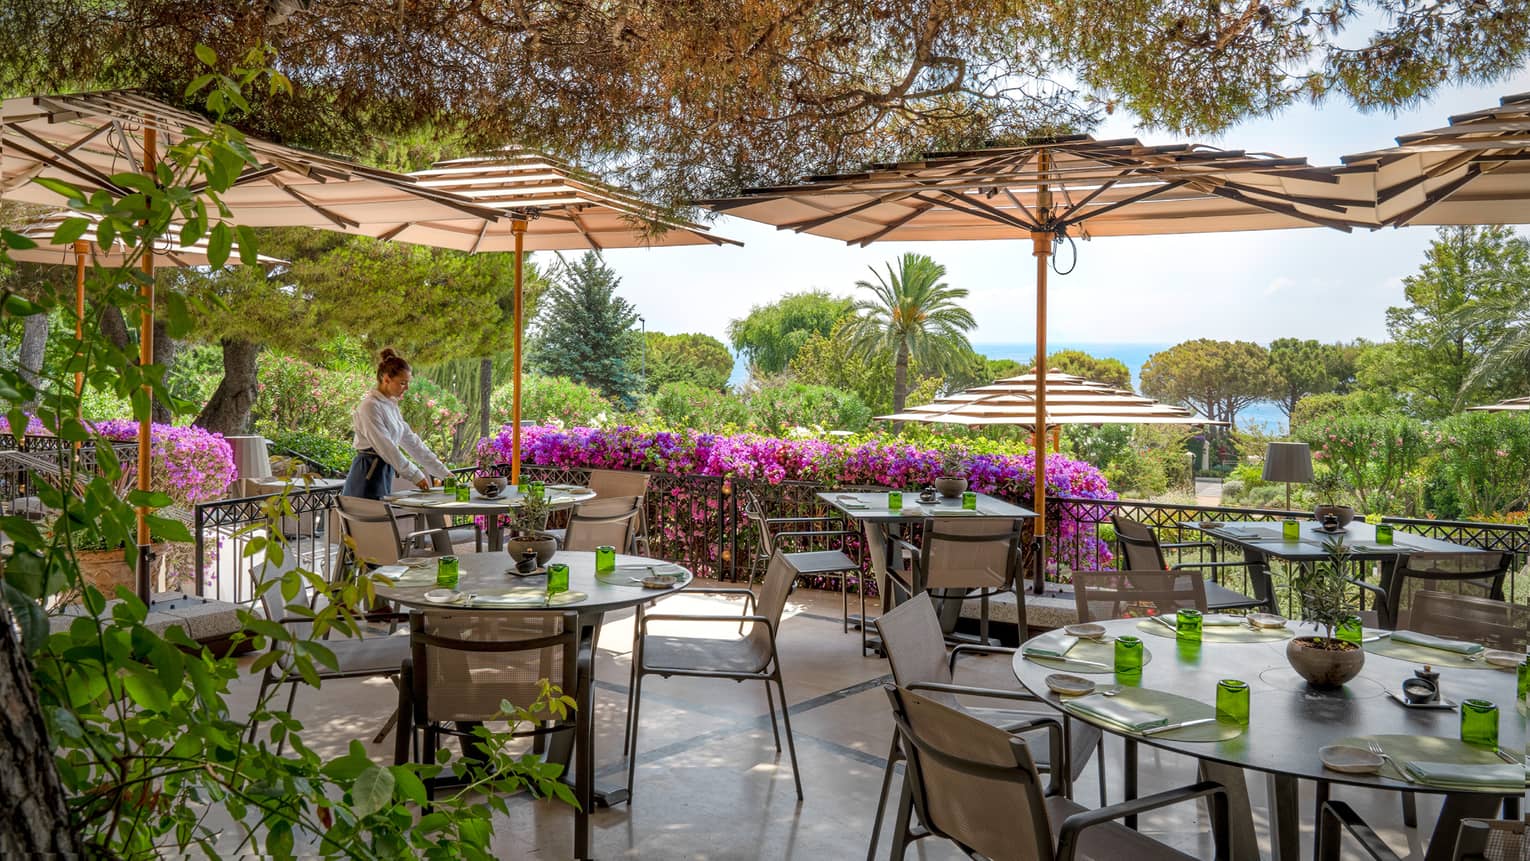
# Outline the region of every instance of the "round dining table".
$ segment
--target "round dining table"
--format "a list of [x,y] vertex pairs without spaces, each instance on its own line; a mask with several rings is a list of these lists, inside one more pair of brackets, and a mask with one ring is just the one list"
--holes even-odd
[[[507,487],[495,497],[482,496],[475,488],[467,501],[458,501],[453,494],[440,490],[417,490],[388,495],[383,500],[396,507],[429,515],[452,516],[485,516],[489,551],[495,551],[503,549],[503,532],[499,517],[509,515],[512,509],[519,507],[523,497],[515,487]],[[597,494],[587,487],[571,485],[547,485],[546,492],[550,511],[560,511],[593,499]]]
[[[448,600],[442,601],[435,575],[439,559],[415,560],[392,584],[375,586],[377,597],[428,614],[432,609],[492,613],[522,613],[573,612],[578,615],[579,639],[574,740],[558,734],[549,745],[548,760],[565,764],[565,774],[573,774],[574,786],[591,786],[591,795],[602,807],[623,802],[629,797],[628,787],[602,789],[594,786],[593,752],[594,650],[605,614],[661,599],[680,591],[694,579],[691,570],[666,560],[617,554],[614,572],[597,573],[595,552],[559,550],[549,561],[569,566],[568,592],[547,597],[545,569],[523,576],[514,573],[514,561],[504,552],[459,554],[459,577]],[[575,857],[590,857],[588,819],[583,817],[583,826],[576,830]],[[641,582],[651,574],[669,574],[673,585],[659,589],[649,588]],[[578,747],[577,768],[567,770]]]
[[[1377,774],[1340,773],[1324,767],[1318,750],[1348,738],[1391,734],[1458,739],[1460,720],[1458,708],[1407,708],[1391,696],[1422,664],[1367,651],[1361,675],[1335,691],[1312,688],[1292,670],[1284,654],[1290,636],[1311,636],[1316,629],[1290,621],[1285,631],[1238,643],[1208,627],[1200,644],[1176,640],[1173,631],[1150,620],[1122,619],[1103,622],[1107,642],[1127,633],[1141,638],[1150,656],[1140,673],[1117,674],[1108,668],[1066,667],[1065,660],[1025,657],[1026,645],[1014,655],[1013,670],[1020,684],[1061,712],[1061,699],[1047,688],[1046,677],[1059,672],[1085,676],[1104,688],[1127,683],[1213,705],[1219,680],[1238,679],[1249,684],[1251,720],[1244,733],[1214,741],[1186,740],[1187,730],[1147,736],[1070,710],[1063,713],[1123,738],[1126,746],[1124,789],[1128,799],[1136,797],[1136,747],[1143,744],[1200,759],[1203,773],[1224,783],[1249,771],[1264,773],[1269,781],[1272,857],[1285,861],[1299,857],[1298,780],[1316,781],[1319,809],[1333,783],[1412,793],[1447,795],[1425,861],[1449,861],[1462,817],[1493,817],[1506,795],[1452,791]],[[1527,718],[1516,707],[1516,674],[1483,662],[1466,668],[1458,658],[1441,653],[1439,691],[1452,703],[1475,697],[1500,705],[1500,748],[1525,756]],[[1252,832],[1244,834],[1244,856],[1251,848]],[[1234,849],[1240,843],[1234,821]],[[1233,794],[1247,800],[1245,790]]]

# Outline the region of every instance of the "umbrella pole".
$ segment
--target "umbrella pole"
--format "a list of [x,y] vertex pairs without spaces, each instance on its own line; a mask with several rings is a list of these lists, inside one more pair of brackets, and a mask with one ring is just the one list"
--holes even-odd
[[515,336],[513,348],[513,382],[511,415],[512,431],[512,442],[510,483],[518,486],[520,479],[521,454],[522,345],[524,334],[523,299],[523,247],[527,221],[523,218],[513,218],[512,225],[515,264],[514,279],[514,314]]
[[[154,251],[151,243],[142,256],[142,266],[145,279],[141,287],[141,296],[144,302],[141,319],[139,366],[144,369],[153,362],[154,284]],[[147,604],[152,596],[151,571],[152,565],[151,534],[148,522],[148,507],[140,504],[136,511],[137,542],[136,591],[139,598]],[[147,494],[151,486],[152,459],[151,438],[152,410],[140,417],[138,433],[137,489]],[[152,177],[156,171],[157,134],[155,128],[147,127],[143,131],[143,171]],[[152,386],[145,384],[144,388],[152,406]]]
[[1033,522],[1033,532],[1037,556],[1034,576],[1033,593],[1040,595],[1044,589],[1046,565],[1046,442],[1047,430],[1046,412],[1047,348],[1047,276],[1052,237],[1051,232],[1033,231],[1031,235],[1036,263],[1037,302],[1036,306],[1035,421],[1033,427],[1034,473],[1033,509],[1037,515]]
[[[76,320],[75,333],[77,342],[83,340],[83,320],[85,312],[85,281],[87,244],[82,240],[76,240],[73,244],[75,255],[75,285],[76,291],[75,300]],[[83,370],[77,370],[75,374],[76,418],[81,418],[81,405],[79,399],[83,390]]]

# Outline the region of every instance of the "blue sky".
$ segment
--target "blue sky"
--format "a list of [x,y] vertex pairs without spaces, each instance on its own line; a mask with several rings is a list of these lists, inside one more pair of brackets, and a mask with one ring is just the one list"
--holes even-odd
[[[1434,232],[1429,227],[1346,234],[1324,229],[1188,236],[1106,238],[1079,244],[1079,262],[1072,274],[1050,279],[1050,333],[1056,341],[1172,343],[1201,336],[1263,342],[1286,336],[1339,340],[1385,337],[1384,309],[1402,301],[1402,278],[1415,270]],[[788,292],[817,288],[848,295],[868,271],[908,251],[927,253],[948,267],[948,282],[971,291],[967,305],[979,322],[973,342],[1029,342],[1034,325],[1033,265],[1027,241],[882,243],[862,249],[824,238],[777,231],[762,224],[722,217],[714,230],[745,243],[745,248],[696,248],[608,251],[605,258],[622,278],[621,293],[645,315],[650,331],[707,333],[724,340],[727,322]],[[1321,107],[1297,106],[1271,118],[1246,121],[1217,138],[1197,138],[1194,142],[1308,158],[1314,164],[1335,164],[1340,156],[1391,145],[1396,135],[1445,125],[1449,115],[1494,105],[1501,95],[1530,90],[1530,71],[1523,70],[1491,86],[1446,88],[1424,105],[1403,112],[1362,114],[1338,99]],[[1185,140],[1161,133],[1138,131],[1135,118],[1118,113],[1094,133],[1100,138],[1137,136],[1151,145]]]

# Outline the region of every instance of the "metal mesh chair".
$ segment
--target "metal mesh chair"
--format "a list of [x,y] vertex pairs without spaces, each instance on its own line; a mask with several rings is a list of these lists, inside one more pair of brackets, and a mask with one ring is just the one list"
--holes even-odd
[[[1211,803],[1216,859],[1228,858],[1225,793],[1219,784],[1207,781],[1090,811],[1055,793],[1056,780],[1045,790],[1026,743],[1006,732],[911,691],[889,687],[897,738],[908,757],[891,858],[902,859],[910,841],[932,835],[951,840],[969,855],[1001,861],[1072,861],[1076,859],[1186,859],[1190,857],[1113,821],[1120,818],[1202,798]],[[1047,730],[1054,754],[1061,756],[1061,725],[1053,718],[1037,718],[1034,728]],[[911,830],[911,814],[916,812],[927,833],[917,834]]]
[[[393,507],[383,501],[339,495],[336,500],[342,533],[349,540],[346,552],[354,554],[354,558],[369,566],[397,564],[403,558],[447,555],[451,553],[450,533],[443,527],[401,533]],[[444,552],[434,541],[428,548],[420,543],[422,539],[439,537],[447,539]]]
[[[1276,598],[1267,570],[1244,561],[1215,561],[1215,542],[1200,542],[1160,543],[1154,530],[1142,523],[1114,514],[1110,518],[1117,537],[1117,550],[1126,570],[1137,571],[1187,570],[1212,572],[1213,580],[1206,584],[1207,606],[1214,611],[1260,608],[1277,613]],[[1182,549],[1191,547],[1210,547],[1213,553],[1213,561],[1168,565],[1163,549]],[[1221,585],[1218,572],[1241,567],[1248,572],[1255,592],[1255,598]]]
[[[1524,861],[1530,857],[1530,838],[1527,834],[1527,822],[1522,820],[1463,819],[1451,857],[1453,861]],[[1376,861],[1402,861],[1347,803],[1330,799],[1321,807],[1317,860],[1322,861],[1339,861],[1341,854],[1341,838],[1347,833],[1365,856]]]
[[[1032,724],[1036,718],[1056,715],[1052,709],[1039,705],[1041,700],[1032,693],[954,684],[956,658],[965,653],[1013,655],[1014,649],[973,644],[958,644],[947,654],[940,625],[930,600],[909,600],[874,621],[898,688],[913,691],[1011,733],[1032,730],[1024,735],[1037,766],[1061,776],[1066,787],[1083,772],[1092,750],[1099,749],[1101,805],[1104,801],[1105,780],[1102,735],[1095,727],[1064,720],[1065,742],[1063,747],[1065,768],[1052,768],[1053,759],[1042,731]],[[874,857],[896,764],[903,758],[895,736],[889,749],[867,861]],[[985,708],[964,706],[957,695],[1035,704],[1032,708]]]
[[1204,612],[1208,610],[1205,580],[1195,571],[1120,571],[1074,572],[1071,577],[1079,622],[1088,622],[1153,615],[1171,615],[1180,609],[1196,609]]
[[1408,627],[1414,631],[1441,636],[1473,640],[1491,648],[1520,652],[1530,649],[1530,607],[1487,598],[1429,590],[1420,590],[1413,593]]
[[620,553],[633,553],[638,530],[642,498],[634,496],[599,498],[579,505],[572,512],[562,539],[563,549],[574,551],[593,551],[600,546],[612,546]]
[[1003,521],[965,517],[936,517],[925,521],[921,543],[917,548],[905,542],[898,542],[911,553],[915,561],[913,583],[890,577],[889,585],[911,595],[919,591],[929,591],[937,600],[942,629],[949,637],[955,630],[963,601],[976,598],[980,601],[979,632],[980,643],[989,643],[989,598],[1004,592],[1014,594],[1017,604],[1017,623],[1023,640],[1025,628],[1023,585],[1018,579],[1022,525],[1019,520]]
[[[848,576],[860,573],[860,564],[843,550],[847,538],[856,533],[845,529],[802,528],[819,527],[836,519],[831,517],[771,517],[766,515],[762,502],[752,490],[744,490],[744,514],[757,531],[758,547],[750,567],[751,579],[756,570],[765,568],[777,551],[783,551],[801,575],[838,577],[842,601],[842,630],[848,633]],[[841,549],[827,548],[816,550],[788,549],[805,547],[814,544],[825,545],[836,538],[840,541]],[[865,602],[864,589],[859,589],[861,616],[865,617]]]
[[1380,587],[1357,579],[1350,579],[1353,583],[1372,595],[1374,599],[1373,610],[1361,614],[1367,624],[1389,629],[1409,626],[1409,615],[1414,593],[1423,590],[1471,595],[1500,601],[1504,599],[1503,582],[1512,559],[1511,554],[1500,552],[1418,552],[1399,556],[1390,577]]
[[[650,473],[618,470],[591,469],[585,485],[597,496],[596,502],[609,498],[636,497],[638,513],[633,546],[636,552],[647,555],[650,547],[648,533],[646,497],[651,481]],[[565,537],[566,530],[561,528],[544,530],[557,538],[561,545]]]
[[[765,684],[777,754],[781,748],[771,684],[775,685],[782,701],[781,720],[785,727],[795,786],[799,801],[803,795],[776,642],[778,630],[786,599],[799,573],[785,554],[778,552],[772,557],[758,600],[749,589],[687,587],[686,593],[721,594],[744,594],[743,615],[642,614],[637,618],[638,633],[634,648],[632,685],[629,692],[627,742],[623,749],[629,750],[628,792],[634,792],[642,679],[648,675],[715,678],[737,681],[758,680]],[[705,623],[743,633],[724,639],[653,634],[648,629],[653,622]]]

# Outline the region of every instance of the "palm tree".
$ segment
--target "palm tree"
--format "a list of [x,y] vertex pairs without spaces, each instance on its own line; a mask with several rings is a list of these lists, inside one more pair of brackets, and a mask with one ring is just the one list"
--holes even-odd
[[894,357],[893,410],[903,411],[909,389],[909,364],[912,359],[926,372],[945,373],[972,351],[965,333],[976,326],[972,314],[955,303],[969,294],[965,288],[953,288],[943,281],[947,269],[925,255],[909,253],[898,259],[896,271],[891,263],[886,266],[886,277],[872,268],[876,281],[859,280],[855,286],[872,292],[873,298],[857,300],[852,307],[855,318],[850,333],[856,348],[871,353],[892,353]]

